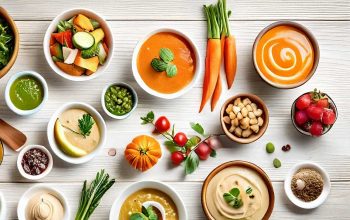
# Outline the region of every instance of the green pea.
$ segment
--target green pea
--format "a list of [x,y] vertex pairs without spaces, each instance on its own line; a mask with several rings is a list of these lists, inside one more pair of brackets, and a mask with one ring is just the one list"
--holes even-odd
[[275,158],[273,161],[273,164],[275,168],[277,168],[281,167],[281,161],[279,159]]
[[273,153],[275,151],[275,147],[273,143],[270,142],[266,144],[266,149],[267,153]]

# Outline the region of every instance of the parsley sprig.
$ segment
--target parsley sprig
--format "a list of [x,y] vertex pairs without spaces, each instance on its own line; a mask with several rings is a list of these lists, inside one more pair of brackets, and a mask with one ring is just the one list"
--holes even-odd
[[84,136],[84,138],[85,138],[91,134],[91,130],[93,125],[94,125],[94,121],[91,115],[89,114],[84,114],[81,119],[78,120],[80,132],[80,134]]

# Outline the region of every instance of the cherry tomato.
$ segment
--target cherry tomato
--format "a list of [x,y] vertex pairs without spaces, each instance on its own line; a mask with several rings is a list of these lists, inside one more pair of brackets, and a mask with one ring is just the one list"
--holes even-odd
[[181,152],[177,151],[178,152],[173,152],[171,155],[171,159],[173,164],[176,165],[180,165],[185,158],[183,154]]
[[155,124],[156,131],[157,130],[159,133],[163,133],[169,130],[170,128],[170,123],[168,119],[164,116],[159,117],[156,121]]
[[198,156],[201,160],[205,160],[208,159],[209,156],[212,150],[207,143],[203,142],[199,144],[198,145],[196,149],[195,150],[195,154],[196,152]]
[[311,99],[311,94],[307,93],[308,94],[305,94],[301,96],[297,99],[296,104],[297,109],[301,110],[306,109],[310,105],[312,100]]
[[178,132],[174,137],[173,139],[176,144],[182,147],[183,146],[187,143],[188,139],[186,135],[182,132]]

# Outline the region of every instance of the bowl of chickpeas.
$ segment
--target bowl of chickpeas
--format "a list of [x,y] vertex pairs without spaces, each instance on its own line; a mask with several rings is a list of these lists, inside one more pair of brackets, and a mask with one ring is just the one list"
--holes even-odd
[[245,144],[251,143],[259,139],[265,132],[268,126],[269,122],[269,113],[266,105],[262,99],[257,96],[253,94],[244,93],[242,94],[238,94],[228,99],[223,105],[221,109],[220,118],[222,128],[227,137],[233,141],[238,143]]

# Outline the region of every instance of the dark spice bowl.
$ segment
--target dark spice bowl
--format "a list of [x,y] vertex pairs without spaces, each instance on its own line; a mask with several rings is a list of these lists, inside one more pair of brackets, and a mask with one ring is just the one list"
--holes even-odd
[[11,57],[9,61],[6,66],[2,69],[0,69],[0,80],[4,75],[8,74],[7,73],[12,67],[15,62],[18,55],[19,47],[19,33],[16,25],[13,19],[3,7],[0,7],[0,18],[3,18],[9,25],[12,31],[14,38],[14,45]]
[[248,169],[253,171],[258,174],[261,178],[266,186],[269,194],[269,203],[268,208],[265,214],[262,219],[263,220],[268,220],[270,217],[272,213],[274,206],[275,198],[273,186],[271,181],[266,173],[258,166],[252,163],[247,161],[236,160],[234,161],[230,161],[222,164],[217,167],[212,171],[210,173],[206,178],[203,184],[201,194],[201,201],[203,210],[208,220],[215,220],[211,214],[207,205],[207,201],[206,197],[208,186],[213,177],[223,170],[227,168],[234,167],[239,167],[243,169]]
[[[272,86],[276,88],[283,89],[289,89],[298,87],[306,83],[314,74],[318,66],[320,55],[320,51],[318,43],[316,39],[312,33],[304,26],[298,23],[290,21],[280,21],[273,23],[264,28],[257,36],[254,43],[252,50],[253,57],[252,55],[252,57],[255,69],[261,78],[267,83]],[[264,35],[270,30],[278,26],[284,26],[282,25],[289,26],[299,29],[301,31],[307,36],[311,43],[314,51],[314,61],[313,66],[308,75],[307,78],[297,83],[291,84],[281,84],[273,82],[265,77],[259,68],[256,59],[256,52],[258,43],[262,37]]]
[[[259,139],[265,132],[268,126],[269,122],[269,114],[268,109],[266,105],[262,99],[255,95],[247,93],[241,93],[243,94],[238,94],[228,99],[223,105],[220,112],[220,122],[223,130],[227,137],[233,141],[238,142],[236,143],[246,144],[251,143]],[[235,102],[233,101],[238,98],[241,98],[242,100],[245,98],[249,98],[252,102],[256,103],[257,107],[261,109],[263,112],[262,116],[261,116],[263,120],[263,124],[259,129],[258,133],[254,133],[248,137],[247,138],[239,137],[235,135],[229,131],[229,127],[224,121],[224,117],[228,115],[226,112],[226,109],[229,104]]]

